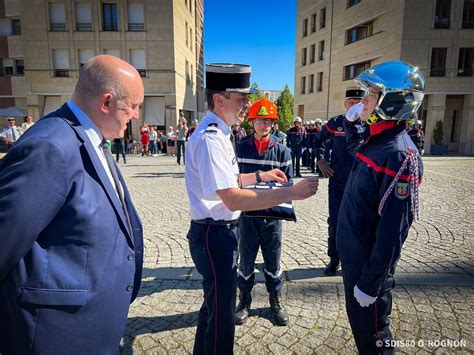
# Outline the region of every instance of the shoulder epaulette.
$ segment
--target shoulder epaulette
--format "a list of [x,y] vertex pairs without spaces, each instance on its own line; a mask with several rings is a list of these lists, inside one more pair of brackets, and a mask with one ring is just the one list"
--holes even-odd
[[217,123],[210,123],[207,127],[206,131],[204,132],[209,133],[217,133],[218,131],[218,127]]

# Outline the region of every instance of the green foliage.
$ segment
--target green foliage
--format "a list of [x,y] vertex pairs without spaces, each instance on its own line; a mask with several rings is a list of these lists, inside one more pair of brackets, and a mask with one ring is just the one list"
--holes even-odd
[[275,103],[278,109],[279,125],[280,131],[285,132],[292,126],[293,115],[294,99],[292,94],[288,86],[289,85],[285,85],[284,89],[279,97]]
[[434,128],[433,133],[433,139],[434,143],[438,145],[442,145],[443,143],[444,130],[443,126],[443,122],[440,120],[436,122],[435,130]]
[[[257,92],[253,94],[250,94],[249,97],[250,105],[264,97],[264,95],[260,91],[258,83],[253,83],[250,88],[257,90]],[[241,126],[245,129],[247,133],[250,133],[250,131],[253,127],[251,123],[248,120],[248,114]]]

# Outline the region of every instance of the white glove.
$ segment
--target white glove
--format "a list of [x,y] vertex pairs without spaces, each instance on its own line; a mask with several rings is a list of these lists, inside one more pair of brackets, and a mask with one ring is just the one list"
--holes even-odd
[[364,106],[361,102],[359,102],[351,107],[347,112],[345,116],[348,121],[353,122],[354,122],[359,118]]
[[362,308],[363,307],[368,307],[375,302],[375,301],[377,297],[373,297],[366,294],[359,289],[356,284],[356,286],[354,288],[354,296]]

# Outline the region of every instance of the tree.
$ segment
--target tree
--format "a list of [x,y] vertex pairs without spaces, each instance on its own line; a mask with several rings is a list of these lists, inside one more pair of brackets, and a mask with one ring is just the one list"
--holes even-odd
[[443,122],[440,120],[436,122],[435,130],[434,128],[433,133],[433,138],[434,144],[441,145],[443,144],[443,140],[444,132]]
[[286,132],[292,125],[293,117],[293,113],[294,99],[292,94],[288,86],[289,85],[285,85],[284,89],[279,97],[275,103],[278,109],[279,127],[282,132]]
[[[258,83],[254,83],[251,85],[251,89],[253,89],[257,90],[257,92],[249,95],[250,106],[251,105],[265,96],[259,91],[259,87]],[[248,120],[248,114],[241,126],[245,129],[247,133],[249,133],[251,128],[253,128],[251,123]]]

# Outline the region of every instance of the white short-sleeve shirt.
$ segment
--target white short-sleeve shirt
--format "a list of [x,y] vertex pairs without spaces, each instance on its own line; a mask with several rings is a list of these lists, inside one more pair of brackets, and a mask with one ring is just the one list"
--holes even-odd
[[186,186],[190,204],[190,215],[193,220],[209,218],[216,220],[234,220],[240,217],[241,211],[230,211],[215,192],[219,190],[238,187],[238,179],[239,171],[234,149],[230,139],[232,132],[230,128],[223,120],[213,113],[208,111],[199,124],[188,142],[186,150]]

